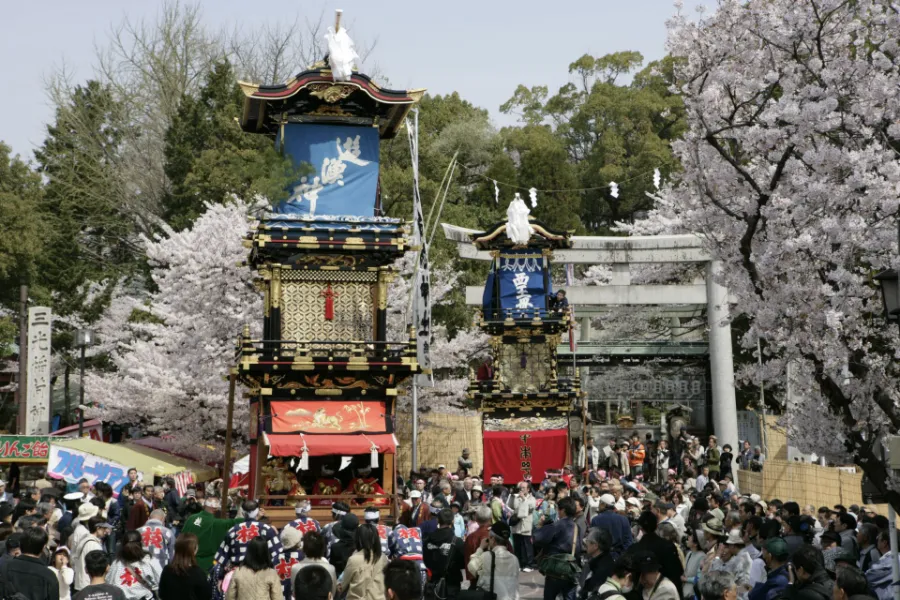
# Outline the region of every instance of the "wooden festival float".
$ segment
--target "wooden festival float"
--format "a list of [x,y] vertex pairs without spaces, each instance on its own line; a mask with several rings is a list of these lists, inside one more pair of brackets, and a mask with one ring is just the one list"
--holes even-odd
[[246,386],[250,410],[250,496],[260,498],[274,524],[282,524],[294,518],[294,504],[308,498],[313,505],[311,517],[328,522],[332,502],[343,499],[361,515],[364,507],[377,506],[385,517],[396,517],[394,407],[399,384],[419,371],[414,334],[399,342],[388,342],[386,312],[388,284],[396,275],[392,264],[408,250],[408,230],[401,220],[381,216],[379,189],[379,141],[395,137],[411,107],[423,96],[424,90],[399,91],[383,89],[368,77],[348,68],[342,80],[327,59],[281,84],[268,86],[240,83],[246,96],[240,125],[247,132],[269,136],[306,173],[292,188],[292,195],[260,220],[244,242],[250,250],[249,263],[258,273],[257,285],[264,294],[263,339],[250,339],[247,328],[240,341],[237,379]]
[[[509,208],[510,221],[497,224],[482,232],[457,229],[480,251],[490,252],[492,259],[481,306],[476,315],[476,322],[489,337],[493,367],[484,367],[470,374],[469,400],[483,414],[484,478],[500,473],[508,485],[529,477],[540,483],[546,470],[560,468],[569,458],[569,414],[579,393],[580,384],[577,371],[570,377],[560,377],[557,350],[562,333],[570,329],[570,310],[555,305],[550,274],[553,250],[571,247],[571,232],[555,231],[528,216],[528,209],[518,195]],[[512,227],[518,227],[519,235],[509,235]],[[512,216],[517,206],[519,217]]]

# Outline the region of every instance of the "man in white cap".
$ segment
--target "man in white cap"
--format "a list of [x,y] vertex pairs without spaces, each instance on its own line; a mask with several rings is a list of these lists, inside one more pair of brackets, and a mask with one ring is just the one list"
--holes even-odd
[[84,502],[78,508],[77,517],[72,523],[74,529],[68,540],[68,546],[71,548],[77,547],[82,539],[89,534],[87,526],[89,520],[99,514],[99,508],[95,505],[89,502]]
[[398,522],[408,527],[420,527],[422,523],[430,519],[430,507],[422,501],[422,493],[418,490],[412,490],[410,493],[411,506],[405,506]]
[[5,502],[12,503],[13,499],[13,495],[6,490],[7,482],[3,480],[0,480],[0,502]]
[[732,575],[737,588],[739,598],[746,598],[751,588],[751,579],[752,559],[748,553],[740,551],[746,546],[740,529],[736,528],[729,531],[724,543],[717,546],[715,556],[709,568],[710,572],[720,570],[726,571]]
[[377,529],[382,549],[382,554],[390,560],[399,555],[399,551],[397,539],[392,530],[384,525],[379,523],[380,517],[380,511],[374,507],[367,507],[364,512],[364,519],[366,524],[374,525]]
[[303,557],[302,546],[302,537],[303,533],[289,524],[284,527],[280,535],[282,546],[282,554],[275,566],[275,570],[282,582],[284,598],[288,599],[292,598],[291,572],[294,565],[299,564]]
[[64,511],[55,528],[61,533],[60,545],[66,545],[68,540],[63,534],[72,524],[77,514],[78,508],[83,499],[83,495],[79,492],[72,492],[63,496],[63,503]]
[[309,531],[321,531],[321,527],[318,521],[309,517],[309,513],[311,509],[311,503],[307,500],[300,500],[295,506],[295,514],[296,518],[287,525],[299,531],[301,536]]
[[629,521],[625,516],[617,513],[615,508],[616,500],[612,494],[602,494],[599,499],[599,513],[591,520],[590,527],[605,530],[610,533],[612,540],[610,551],[611,555],[616,558],[625,552],[633,543],[633,538]]

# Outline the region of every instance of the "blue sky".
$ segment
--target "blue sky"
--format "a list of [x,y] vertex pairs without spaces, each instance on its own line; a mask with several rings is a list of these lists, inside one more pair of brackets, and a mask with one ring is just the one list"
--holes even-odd
[[[499,114],[499,106],[510,97],[518,84],[550,86],[551,92],[568,81],[567,65],[586,52],[598,56],[620,50],[639,50],[648,61],[660,58],[665,52],[665,21],[674,11],[672,0],[606,0],[553,2],[530,0],[458,0],[454,2],[407,2],[396,0],[340,0],[335,4],[278,0],[208,0],[200,2],[206,22],[215,29],[243,24],[249,27],[280,19],[291,23],[296,15],[316,17],[324,10],[330,19],[334,8],[343,8],[351,38],[378,42],[371,58],[396,88],[426,87],[432,93],[458,92],[466,99],[489,110],[498,125],[511,123],[511,117]],[[94,73],[95,45],[104,46],[110,28],[127,16],[133,20],[154,18],[163,2],[154,0],[80,0],[73,2],[51,0],[44,2],[19,3],[6,7],[1,46],[5,60],[0,61],[0,79],[7,89],[0,97],[0,139],[13,147],[13,152],[31,159],[32,150],[41,143],[53,112],[44,92],[46,78],[63,64],[82,82]],[[685,0],[686,11],[699,5],[714,6],[714,0]]]

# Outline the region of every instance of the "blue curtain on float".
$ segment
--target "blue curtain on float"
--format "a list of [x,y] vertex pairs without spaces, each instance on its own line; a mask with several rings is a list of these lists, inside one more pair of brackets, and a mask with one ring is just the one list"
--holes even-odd
[[373,217],[377,191],[379,168],[379,133],[376,127],[303,124],[285,124],[282,131],[276,139],[276,146],[290,156],[295,166],[312,167],[313,171],[288,187],[291,195],[274,209],[275,213],[309,216],[352,216]]
[[501,253],[497,275],[500,281],[500,308],[502,313],[506,315],[509,310],[514,314],[540,314],[546,310],[548,289],[545,283],[544,261],[542,254],[532,251],[524,250],[522,251],[508,251]]

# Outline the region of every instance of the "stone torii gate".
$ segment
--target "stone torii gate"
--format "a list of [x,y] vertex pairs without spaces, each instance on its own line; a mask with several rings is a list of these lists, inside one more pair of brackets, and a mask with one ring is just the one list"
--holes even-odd
[[[706,304],[707,312],[709,352],[712,397],[713,429],[720,442],[735,445],[739,442],[732,348],[727,289],[716,282],[723,264],[709,255],[700,237],[693,235],[663,235],[623,237],[572,236],[572,248],[553,251],[554,261],[560,263],[605,264],[612,266],[613,276],[610,285],[565,287],[569,303],[580,306],[648,305],[665,305]],[[635,264],[658,264],[663,263],[705,263],[705,281],[700,283],[665,285],[634,285],[630,279],[630,265]],[[472,243],[469,235],[478,231],[442,223],[445,238],[456,243],[460,258],[491,261],[490,253],[478,250]],[[483,286],[469,286],[466,290],[466,303],[472,305],[481,305]]]

